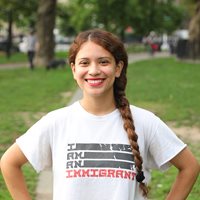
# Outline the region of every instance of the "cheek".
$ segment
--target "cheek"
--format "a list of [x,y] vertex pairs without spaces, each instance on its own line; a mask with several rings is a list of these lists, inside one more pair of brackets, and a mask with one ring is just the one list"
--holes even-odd
[[103,72],[109,76],[113,76],[114,79],[119,73],[116,69],[117,68],[111,68],[106,70]]
[[87,72],[87,70],[85,69],[75,68],[77,69],[73,72],[74,76],[74,77],[76,80],[84,77],[84,76]]

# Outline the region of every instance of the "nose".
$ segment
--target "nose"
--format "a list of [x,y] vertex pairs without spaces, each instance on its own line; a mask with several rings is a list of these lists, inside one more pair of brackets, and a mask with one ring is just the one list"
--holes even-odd
[[101,72],[98,64],[94,62],[92,62],[89,67],[89,72],[88,70],[89,75],[95,76],[100,74]]

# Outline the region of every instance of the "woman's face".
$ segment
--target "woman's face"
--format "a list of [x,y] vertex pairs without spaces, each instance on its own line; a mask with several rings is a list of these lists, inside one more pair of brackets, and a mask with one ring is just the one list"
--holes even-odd
[[101,96],[105,95],[107,98],[108,96],[107,95],[112,95],[113,97],[113,85],[116,77],[119,77],[122,69],[123,67],[123,62],[118,62],[120,63],[116,64],[115,60],[111,53],[106,50],[102,47],[93,42],[89,41],[88,41],[84,43],[83,43],[79,51],[76,56],[75,61],[76,62],[71,64],[71,65],[74,78],[77,82],[79,86],[83,91],[84,96],[85,95],[94,96]]

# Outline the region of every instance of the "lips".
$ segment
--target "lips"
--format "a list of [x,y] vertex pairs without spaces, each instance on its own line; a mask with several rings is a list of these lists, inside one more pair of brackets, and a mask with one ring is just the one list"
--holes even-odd
[[86,79],[86,80],[90,86],[99,86],[103,83],[104,79]]

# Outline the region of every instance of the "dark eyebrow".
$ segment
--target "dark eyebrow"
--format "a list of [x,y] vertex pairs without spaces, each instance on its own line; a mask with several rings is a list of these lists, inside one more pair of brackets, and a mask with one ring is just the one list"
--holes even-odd
[[107,57],[100,57],[97,59],[101,60],[99,59],[107,59],[111,60],[113,58]]
[[82,58],[78,58],[78,62],[80,60],[88,60],[90,58],[84,57]]

